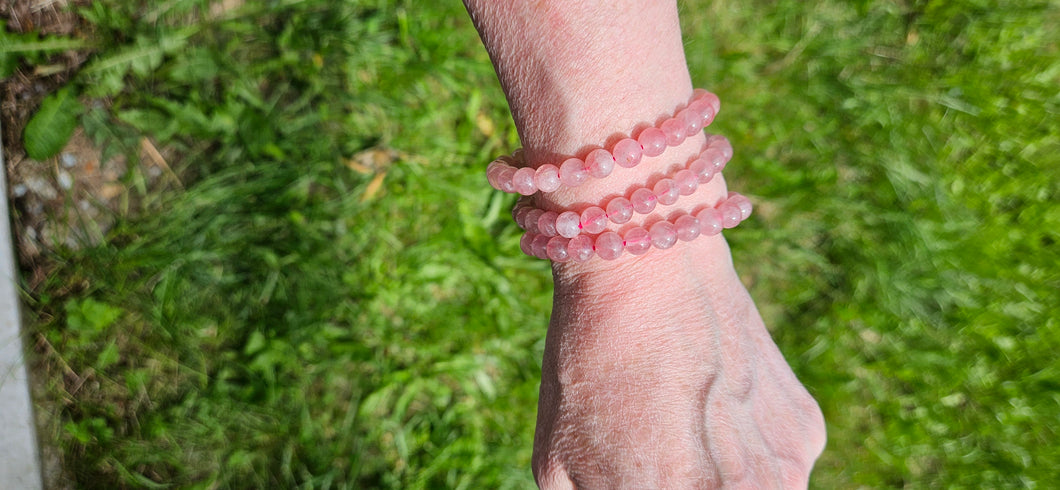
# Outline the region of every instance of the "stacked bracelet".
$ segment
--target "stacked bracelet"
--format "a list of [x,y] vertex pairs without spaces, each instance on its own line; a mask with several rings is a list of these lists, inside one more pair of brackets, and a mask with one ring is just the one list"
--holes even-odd
[[650,226],[630,226],[620,232],[607,230],[609,222],[618,225],[628,223],[635,214],[649,214],[656,210],[657,205],[672,205],[683,195],[690,195],[722,171],[733,154],[732,146],[724,136],[710,135],[701,153],[673,173],[650,186],[646,184],[624,195],[610,198],[607,202],[589,206],[578,212],[572,209],[546,210],[536,208],[528,197],[538,192],[551,193],[563,186],[574,187],[592,178],[606,178],[616,166],[634,168],[644,156],[653,157],[661,155],[667,147],[676,146],[711,123],[720,109],[720,102],[714,94],[697,88],[688,105],[655,127],[644,128],[636,138],[622,138],[609,149],[596,148],[581,158],[569,158],[558,165],[547,163],[535,168],[525,165],[521,150],[493,161],[487,168],[487,178],[491,186],[501,191],[523,195],[511,212],[518,226],[526,231],[519,244],[525,254],[558,262],[574,261],[583,262],[596,255],[605,260],[615,260],[623,254],[641,255],[652,248],[668,249],[678,241],[690,241],[701,235],[715,235],[746,220],[752,212],[751,201],[742,195],[733,192],[715,206],[702,207],[693,213],[683,212],[671,213],[669,220],[654,220]]
[[521,197],[513,209],[512,214],[518,226],[527,232],[571,238],[581,233],[601,233],[609,221],[616,224],[626,224],[635,214],[649,214],[659,205],[673,205],[680,196],[692,195],[700,184],[708,183],[714,176],[722,171],[732,154],[731,144],[723,137],[715,135],[709,138],[704,151],[684,168],[680,169],[671,176],[660,180],[650,187],[646,186],[635,189],[627,196],[616,196],[597,206],[591,206],[578,213],[573,211],[553,212],[535,208],[528,197]]

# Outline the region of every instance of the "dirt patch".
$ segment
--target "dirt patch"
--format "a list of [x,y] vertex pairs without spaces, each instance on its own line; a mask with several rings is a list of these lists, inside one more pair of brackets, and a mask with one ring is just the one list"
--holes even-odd
[[[17,162],[22,153],[22,132],[26,123],[43,99],[67,82],[84,62],[88,55],[87,51],[68,51],[55,54],[37,67],[23,65],[11,76],[0,82],[0,112],[2,119],[4,151],[9,167]],[[77,36],[83,28],[83,21],[72,11],[76,7],[90,3],[83,1],[72,2],[68,0],[0,0],[0,19],[4,20],[9,31],[19,33],[35,32],[43,36]]]
[[[0,122],[13,232],[18,257],[26,284],[32,292],[48,275],[52,265],[46,258],[48,252],[60,248],[76,248],[100,242],[129,201],[124,179],[131,168],[123,155],[103,162],[102,153],[79,128],[58,156],[42,161],[27,158],[23,146],[22,134],[26,125],[38,109],[43,99],[69,82],[92,53],[73,50],[54,54],[34,67],[24,62],[13,75],[0,81]],[[89,4],[91,0],[0,0],[0,16],[9,31],[22,34],[33,32],[43,36],[81,37],[85,22],[74,13],[77,7]],[[156,148],[149,139],[141,142],[140,161],[134,163],[149,186],[161,179],[179,183],[166,163],[170,152]]]
[[16,32],[24,33],[36,30],[45,35],[71,35],[77,32],[80,25],[80,19],[71,11],[70,6],[83,6],[89,2],[72,2],[68,0],[0,0],[0,18],[8,19],[8,28]]
[[79,128],[58,156],[43,161],[24,158],[16,165],[9,167],[9,190],[19,259],[23,266],[26,281],[31,290],[47,277],[47,260],[42,257],[55,248],[77,249],[84,246],[101,243],[118,216],[128,212],[127,208],[137,200],[130,195],[125,180],[133,173],[150,189],[181,187],[181,182],[166,163],[174,158],[171,150],[157,148],[148,138],[141,139],[138,157],[131,162],[121,155],[104,161],[101,152]]
[[[0,124],[12,214],[12,226],[20,263],[31,289],[48,275],[40,256],[48,250],[60,246],[76,247],[86,242],[97,242],[113,222],[107,210],[115,210],[115,199],[120,194],[119,181],[126,169],[123,162],[100,162],[100,153],[79,129],[59,155],[44,162],[27,158],[23,149],[22,134],[27,123],[39,107],[43,99],[69,82],[89,56],[89,51],[71,51],[54,54],[34,67],[24,62],[11,77],[0,80]],[[0,0],[0,16],[9,31],[22,34],[31,32],[44,36],[78,37],[85,25],[73,10],[90,2],[62,0]]]

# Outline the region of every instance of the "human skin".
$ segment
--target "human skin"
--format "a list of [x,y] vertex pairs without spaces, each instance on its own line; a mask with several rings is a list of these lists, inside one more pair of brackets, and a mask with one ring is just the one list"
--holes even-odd
[[[825,425],[818,405],[794,375],[770,337],[753,302],[736,275],[725,238],[715,234],[638,256],[626,254],[613,262],[595,258],[583,263],[554,263],[554,307],[546,339],[533,459],[534,478],[543,489],[586,488],[805,488],[813,464],[825,445]],[[676,4],[671,1],[635,1],[548,0],[528,1],[464,0],[491,57],[512,110],[529,166],[556,163],[594,147],[608,147],[631,130],[657,123],[687,103],[693,90],[683,52]],[[535,204],[546,209],[581,209],[667,173],[675,163],[685,163],[701,149],[707,137],[702,132],[631,169],[617,168],[609,178],[535,197]],[[717,204],[728,192],[720,175],[657,214]]]

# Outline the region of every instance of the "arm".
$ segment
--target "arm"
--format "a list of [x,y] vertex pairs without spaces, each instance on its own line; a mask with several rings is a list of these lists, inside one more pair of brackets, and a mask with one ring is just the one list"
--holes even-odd
[[[687,102],[693,89],[685,61],[675,3],[663,2],[561,0],[501,2],[485,0],[467,0],[467,6],[489,52],[509,102],[529,164],[533,166],[577,154],[588,145],[601,145],[643,123],[653,124]],[[592,202],[631,183],[641,181],[678,157],[685,158],[697,153],[706,137],[701,133],[659,157],[648,160],[630,171],[616,172],[608,179],[579,187],[570,192],[548,194],[543,205],[565,206],[580,200]],[[708,191],[716,197],[724,196],[724,185],[716,185]]]
[[[638,256],[626,255],[617,260],[553,264],[555,284],[554,309],[546,341],[533,464],[535,476],[542,488],[713,487],[742,481],[756,488],[805,486],[812,463],[824,446],[824,427],[819,408],[792,373],[766,331],[754,305],[733,269],[728,247],[720,234]],[[675,2],[561,0],[499,2],[486,0],[464,0],[500,77],[531,167],[555,162],[594,146],[605,146],[639,125],[655,123],[687,102],[693,91],[682,48]],[[610,177],[537,197],[537,206],[553,209],[595,203],[664,172],[668,166],[697,154],[706,139],[702,132],[631,169],[617,169]],[[717,177],[668,209],[687,209],[725,197],[725,181]]]

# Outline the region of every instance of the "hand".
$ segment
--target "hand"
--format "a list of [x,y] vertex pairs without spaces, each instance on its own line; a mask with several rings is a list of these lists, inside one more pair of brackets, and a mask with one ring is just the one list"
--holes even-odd
[[806,488],[811,467],[825,445],[825,425],[818,405],[795,377],[766,330],[757,310],[733,269],[728,248],[721,236],[712,236],[637,257],[626,255],[613,263],[595,259],[583,264],[556,264],[554,309],[546,343],[533,462],[534,475],[542,489],[581,488]]

